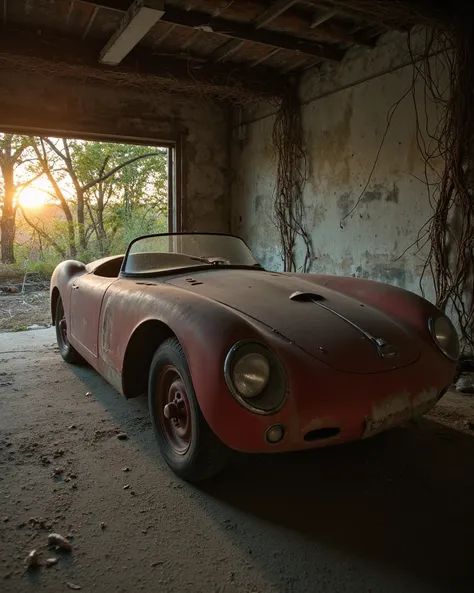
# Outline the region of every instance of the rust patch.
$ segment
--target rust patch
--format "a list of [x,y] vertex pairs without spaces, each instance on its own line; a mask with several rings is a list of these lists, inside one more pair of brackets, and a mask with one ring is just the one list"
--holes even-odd
[[371,416],[365,419],[363,438],[374,435],[409,421],[414,418],[421,416],[434,406],[437,400],[438,390],[433,387],[416,394],[414,398],[406,391],[390,398],[382,402],[373,405]]

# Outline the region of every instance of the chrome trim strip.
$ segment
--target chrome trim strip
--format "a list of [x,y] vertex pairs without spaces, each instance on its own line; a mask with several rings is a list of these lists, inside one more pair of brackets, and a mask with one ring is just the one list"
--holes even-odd
[[[384,358],[395,358],[398,354],[398,350],[392,346],[386,343],[383,339],[374,337],[365,330],[344,316],[321,302],[316,300],[311,301],[326,310],[332,313],[353,327],[358,331],[372,343],[381,357]],[[391,349],[385,356],[383,350],[384,347],[387,347]]]

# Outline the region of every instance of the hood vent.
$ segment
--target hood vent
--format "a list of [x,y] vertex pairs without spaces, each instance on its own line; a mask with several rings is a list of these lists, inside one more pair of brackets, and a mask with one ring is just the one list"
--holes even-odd
[[296,291],[290,295],[289,299],[291,300],[303,302],[323,301],[327,299],[319,294],[311,292]]

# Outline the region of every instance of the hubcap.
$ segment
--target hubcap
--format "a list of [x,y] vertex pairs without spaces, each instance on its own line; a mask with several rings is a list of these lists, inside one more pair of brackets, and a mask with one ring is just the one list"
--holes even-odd
[[158,380],[157,407],[157,413],[164,436],[175,453],[182,455],[186,453],[190,446],[192,434],[190,405],[185,384],[175,366],[169,365],[163,369]]

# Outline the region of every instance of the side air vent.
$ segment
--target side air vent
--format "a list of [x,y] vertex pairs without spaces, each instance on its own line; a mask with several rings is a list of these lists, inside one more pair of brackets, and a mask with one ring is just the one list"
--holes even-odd
[[322,440],[331,438],[336,436],[340,433],[340,429],[337,427],[327,427],[325,428],[317,429],[307,432],[304,437],[304,440],[308,442]]

